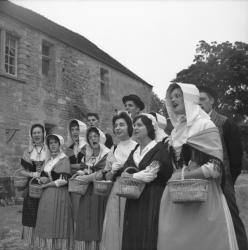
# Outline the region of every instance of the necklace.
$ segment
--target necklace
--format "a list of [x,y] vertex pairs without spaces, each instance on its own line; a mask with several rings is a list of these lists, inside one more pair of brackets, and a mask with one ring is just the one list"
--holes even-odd
[[40,156],[44,146],[43,144],[39,152],[38,148],[37,150],[37,145],[34,146],[36,147],[34,147],[38,155],[38,159],[40,160]]

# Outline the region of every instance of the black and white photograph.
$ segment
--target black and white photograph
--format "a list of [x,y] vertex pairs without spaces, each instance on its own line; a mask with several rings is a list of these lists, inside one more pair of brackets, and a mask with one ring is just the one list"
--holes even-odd
[[0,0],[0,250],[248,250],[248,0]]

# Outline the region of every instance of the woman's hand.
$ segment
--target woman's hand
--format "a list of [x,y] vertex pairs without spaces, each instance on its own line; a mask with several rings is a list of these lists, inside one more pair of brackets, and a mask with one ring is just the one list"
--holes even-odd
[[49,185],[50,187],[49,183],[45,183],[47,184],[42,184],[41,187],[43,189],[47,188]]
[[107,172],[105,175],[105,179],[107,180],[111,180],[112,182],[114,175],[111,171]]
[[183,179],[181,177],[182,174],[181,171],[177,171],[173,173],[170,179],[170,181],[179,180]]
[[111,165],[113,166],[111,167],[113,172],[117,172],[120,168],[122,168],[123,165],[117,162],[115,162]]
[[79,175],[83,176],[84,174],[85,176],[85,170],[78,170],[76,173]]
[[154,174],[150,173],[149,171],[143,170],[137,173],[133,174],[133,178],[140,180],[144,182],[148,183],[154,180],[155,178]]
[[97,180],[102,180],[103,179],[103,175],[102,171],[98,171],[97,173],[96,171],[95,178]]

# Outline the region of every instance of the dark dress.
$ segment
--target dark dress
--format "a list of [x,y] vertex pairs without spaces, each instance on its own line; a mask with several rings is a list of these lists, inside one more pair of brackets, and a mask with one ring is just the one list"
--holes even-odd
[[[81,196],[79,204],[77,220],[76,221],[76,232],[75,236],[76,244],[76,249],[98,249],[101,239],[103,223],[105,212],[106,205],[107,201],[107,196],[102,196],[96,195],[93,190],[93,183],[90,183],[86,193],[84,196]],[[107,155],[105,155],[96,165],[91,168],[93,173],[105,167]]]
[[[25,190],[25,195],[23,203],[22,218],[22,225],[28,227],[35,227],[36,223],[37,213],[39,203],[39,199],[37,198],[32,198],[29,196],[28,189],[28,182],[26,187]],[[44,162],[45,161],[32,161],[30,162],[22,158],[21,160],[21,164],[24,169],[31,172],[39,172]],[[32,178],[29,178],[29,182],[31,179]]]
[[[83,149],[80,150],[76,156],[73,150],[74,144],[71,145],[71,147],[70,145],[66,151],[66,154],[69,158],[69,160],[72,167],[72,164],[80,164],[85,154],[85,152],[83,152]],[[76,222],[78,210],[79,202],[80,198],[80,194],[74,193],[70,193],[71,200],[72,204],[72,208],[73,218],[74,222]]]
[[[145,155],[137,167],[141,170],[143,170],[153,161],[158,161],[160,164],[160,168],[156,179],[149,183],[147,183],[139,199],[127,199],[124,217],[123,233],[122,250],[156,250],[157,246],[158,222],[159,209],[160,205],[160,200],[168,179],[171,177],[173,169],[169,157],[168,147],[167,143],[159,142]],[[133,155],[136,149],[134,149],[131,153],[122,170],[130,166],[135,166]]]

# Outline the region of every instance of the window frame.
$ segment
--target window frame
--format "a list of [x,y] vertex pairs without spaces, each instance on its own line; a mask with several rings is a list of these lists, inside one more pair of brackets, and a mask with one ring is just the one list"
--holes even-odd
[[[99,77],[100,83],[100,97],[105,100],[109,100],[110,98],[109,89],[110,91],[109,85],[110,87],[110,70],[104,67],[100,66],[99,70],[100,72],[99,71],[100,75]],[[106,73],[108,77],[107,76],[107,80],[103,78],[102,77],[102,71],[106,71],[104,72]]]
[[[50,75],[52,59],[52,48],[54,45],[46,40],[42,39],[41,44],[41,73],[43,77],[49,77]],[[44,73],[43,61],[46,61],[44,62],[48,63],[48,67],[47,74]],[[43,46],[47,46],[48,48],[48,55],[44,54],[43,53]]]

